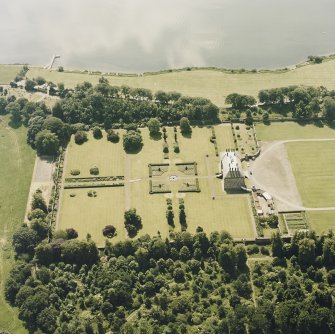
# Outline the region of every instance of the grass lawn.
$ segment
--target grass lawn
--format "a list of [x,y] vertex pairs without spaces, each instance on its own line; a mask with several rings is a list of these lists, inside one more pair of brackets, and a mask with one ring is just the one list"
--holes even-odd
[[[115,187],[113,188],[100,188],[94,189],[97,193],[97,197],[89,197],[87,193],[90,189],[67,189],[63,190],[61,208],[59,220],[59,229],[65,229],[71,227],[77,231],[81,239],[86,238],[87,232],[91,234],[92,238],[97,244],[99,246],[104,246],[104,241],[105,239],[102,234],[102,229],[107,225],[114,225],[117,230],[117,236],[112,240],[124,240],[126,235],[125,233],[123,221],[124,210],[119,208],[124,208],[124,187]],[[75,194],[75,197],[70,197],[70,194]]]
[[0,84],[9,84],[16,76],[21,70],[22,69],[22,65],[0,65]]
[[[112,85],[128,85],[134,87],[141,87],[150,89],[154,91],[160,90],[167,91],[178,91],[184,95],[209,98],[214,103],[220,106],[224,105],[224,101],[226,96],[231,93],[238,93],[252,95],[256,97],[259,90],[292,85],[326,86],[329,89],[335,89],[335,82],[333,73],[335,72],[335,61],[331,60],[321,64],[305,66],[286,72],[250,73],[240,74],[226,73],[216,70],[201,70],[183,71],[159,74],[129,77],[130,76],[110,76],[108,79]],[[51,81],[55,83],[63,82],[65,86],[70,88],[81,82],[86,81],[96,84],[101,75],[95,75],[52,71],[41,68],[31,68],[28,73],[28,77],[33,78],[39,76],[44,77],[47,81]]]
[[285,144],[299,191],[304,205],[308,207],[330,207],[335,206],[335,175],[334,171],[335,159],[335,141],[326,141],[322,142],[293,142]]
[[327,232],[331,229],[335,232],[335,211],[308,211],[310,212],[306,212],[306,213],[310,227],[313,230],[318,234],[321,234]]
[[277,122],[270,125],[258,124],[256,126],[256,132],[258,140],[267,141],[281,140],[302,139],[312,139],[331,138],[335,138],[335,130],[325,125],[324,127],[319,127],[312,124],[302,125],[295,122]]
[[[123,151],[122,138],[118,144],[109,143],[105,137],[99,140],[94,139],[90,133],[88,141],[81,145],[75,144],[72,139],[69,145],[65,174],[69,178],[71,169],[77,169],[81,171],[80,177],[90,176],[89,168],[96,164],[100,170],[100,176],[119,175],[125,175],[125,187],[113,188],[96,188],[97,197],[93,198],[87,195],[88,189],[80,189],[64,190],[61,202],[58,228],[63,229],[72,227],[78,230],[80,238],[85,238],[87,233],[91,234],[93,239],[100,245],[104,246],[104,238],[101,233],[104,226],[111,224],[117,228],[118,234],[112,241],[123,240],[127,237],[123,225],[123,219],[124,211],[128,208],[135,208],[142,218],[143,227],[139,232],[139,236],[146,234],[155,235],[160,232],[163,237],[168,237],[170,229],[166,219],[167,197],[172,198],[172,203],[175,219],[175,231],[180,231],[181,227],[179,223],[179,198],[184,197],[189,231],[194,233],[197,226],[202,226],[207,233],[218,230],[226,230],[237,238],[250,238],[254,236],[251,208],[248,196],[223,196],[221,181],[213,176],[218,170],[219,159],[215,155],[214,144],[209,141],[212,133],[210,127],[193,127],[191,136],[183,136],[178,128],[176,134],[180,152],[175,154],[173,147],[175,143],[175,132],[171,126],[167,130],[167,141],[169,148],[168,158],[164,160],[163,145],[164,141],[162,137],[156,138],[151,138],[147,128],[141,129],[144,145],[140,152],[133,154],[127,154]],[[196,162],[201,192],[197,193],[178,193],[179,188],[195,180],[187,180],[189,174],[178,169],[175,163],[180,162]],[[167,171],[158,178],[153,177],[152,182],[157,185],[162,184],[173,192],[167,195],[159,194],[149,194],[149,163],[171,163]],[[233,148],[233,138],[230,125],[215,126],[219,149]],[[176,175],[181,178],[176,181],[169,181],[170,175]],[[212,199],[212,192],[217,196],[217,200]],[[75,198],[69,195],[76,194]]]
[[0,116],[0,189],[0,270],[0,331],[5,330],[11,333],[27,333],[17,316],[17,310],[13,309],[5,302],[3,290],[5,281],[7,277],[11,267],[14,263],[14,254],[11,247],[11,237],[13,233],[20,225],[23,221],[25,212],[30,185],[35,158],[35,153],[26,143],[26,129],[22,127],[16,129],[6,128],[9,120],[8,117],[4,117]]
[[79,169],[81,174],[77,177],[90,177],[90,169],[93,165],[99,167],[99,176],[119,176],[124,175],[124,164],[123,160],[124,152],[122,142],[122,134],[119,130],[121,139],[120,139],[119,143],[112,143],[107,140],[105,131],[103,134],[103,138],[99,139],[94,139],[91,130],[88,134],[88,141],[81,145],[75,144],[73,136],[68,146],[68,151],[66,165],[66,177],[75,177],[70,173],[72,169]]
[[210,197],[210,193],[207,180],[201,180],[200,183],[201,192],[199,194],[191,193],[186,195],[185,199],[185,207],[187,219],[188,231],[194,233],[197,227],[200,226],[208,233],[215,231],[220,231],[224,230],[230,233],[235,238],[254,238],[255,236],[253,225],[252,209],[248,195],[234,195],[221,197],[214,200]]

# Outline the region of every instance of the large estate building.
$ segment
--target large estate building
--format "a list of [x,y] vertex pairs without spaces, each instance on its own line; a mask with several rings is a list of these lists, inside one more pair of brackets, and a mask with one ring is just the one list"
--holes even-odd
[[238,192],[242,192],[242,187],[244,188],[246,187],[243,174],[241,172],[241,162],[235,150],[227,150],[221,157],[221,167],[222,175],[224,182],[224,189],[227,193]]

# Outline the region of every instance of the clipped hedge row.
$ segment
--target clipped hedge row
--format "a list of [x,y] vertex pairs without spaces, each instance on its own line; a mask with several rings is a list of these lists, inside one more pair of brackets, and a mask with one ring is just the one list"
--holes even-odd
[[171,190],[165,189],[157,189],[153,187],[153,183],[152,180],[149,180],[149,193],[152,194],[156,194],[171,193]]
[[115,181],[124,180],[124,176],[107,176],[103,177],[92,177],[74,178],[65,178],[65,182],[94,182],[111,181]]
[[65,184],[64,189],[72,189],[89,188],[95,188],[112,187],[117,187],[124,186],[124,183],[122,182],[117,182],[119,183],[103,184],[96,184],[98,183],[92,184],[78,184],[66,185]]

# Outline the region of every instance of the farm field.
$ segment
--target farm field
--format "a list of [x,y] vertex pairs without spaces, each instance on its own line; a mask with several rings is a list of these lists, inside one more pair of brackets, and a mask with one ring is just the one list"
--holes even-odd
[[[159,232],[163,237],[167,237],[172,229],[166,222],[167,199],[171,198],[174,215],[175,231],[182,231],[179,222],[179,198],[184,200],[188,231],[195,232],[197,226],[202,226],[207,233],[214,231],[226,230],[236,238],[255,238],[250,200],[248,195],[227,195],[222,192],[221,181],[215,177],[219,164],[219,159],[215,154],[215,145],[209,141],[213,131],[208,127],[193,127],[191,136],[183,136],[178,129],[176,133],[172,127],[167,130],[167,142],[169,146],[168,156],[164,160],[163,146],[164,138],[151,138],[147,128],[141,129],[144,144],[142,150],[135,154],[126,154],[123,149],[122,139],[116,144],[107,141],[105,132],[103,138],[98,140],[89,133],[89,140],[81,145],[75,144],[72,137],[68,150],[65,165],[65,177],[90,177],[89,169],[93,166],[99,167],[99,176],[124,176],[124,186],[103,188],[96,188],[64,189],[62,194],[58,224],[58,229],[75,228],[79,233],[79,238],[85,238],[88,232],[99,246],[104,246],[105,239],[102,234],[102,230],[105,226],[110,224],[116,227],[118,234],[111,241],[125,240],[127,236],[123,222],[124,211],[131,208],[136,208],[137,212],[142,218],[143,228],[139,231],[138,236],[147,234],[155,235]],[[220,150],[224,150],[232,147],[233,142],[230,125],[214,126]],[[170,163],[160,175],[149,178],[149,164],[161,164]],[[195,178],[198,178],[199,186],[201,191],[196,193],[179,193],[180,189],[187,187],[195,187],[196,183]],[[197,162],[197,176],[191,164],[188,170],[174,164],[186,162],[190,163]],[[150,194],[150,180],[153,187],[158,187],[162,189],[169,189],[171,193],[158,193]],[[181,153],[175,153],[173,149],[176,134]],[[80,169],[80,175],[76,176],[71,175],[72,169]],[[97,197],[91,197],[87,195],[90,190],[96,191]],[[173,175],[178,177],[173,181],[168,178]]]
[[270,125],[266,125],[260,123],[255,126],[258,140],[265,141],[284,140],[307,139],[335,138],[335,130],[325,125],[324,127],[319,127],[312,124],[301,125],[295,122],[275,122]]
[[20,71],[22,69],[22,65],[0,65],[0,84],[9,84],[15,77]]
[[[13,233],[23,222],[35,158],[35,153],[26,143],[26,128],[22,127],[15,130],[7,126],[9,118],[0,116],[0,168],[1,172],[0,177],[0,277],[0,289],[2,293],[4,288],[4,283],[14,262],[14,252],[11,247],[11,237]],[[17,315],[17,311],[9,306],[4,299],[4,294],[0,293],[0,329],[12,333],[27,333]]]
[[[251,95],[257,97],[259,90],[294,85],[324,86],[329,89],[335,89],[335,81],[333,75],[335,68],[335,61],[331,60],[320,64],[303,66],[290,71],[282,72],[244,73],[240,74],[228,73],[217,70],[201,69],[189,71],[179,71],[168,73],[139,76],[109,76],[108,79],[112,85],[128,85],[132,87],[141,87],[150,89],[154,91],[162,90],[165,91],[177,91],[185,95],[197,97],[204,97],[209,99],[214,103],[220,106],[224,105],[225,97],[231,93],[237,93]],[[39,76],[44,77],[47,81],[51,81],[55,83],[63,82],[67,88],[71,88],[80,82],[87,81],[96,84],[101,75],[96,75],[66,72],[62,72],[52,71],[36,67],[32,67],[27,74],[30,79]]]
[[309,224],[312,230],[313,230],[318,234],[322,234],[328,232],[331,228],[334,232],[335,228],[335,211],[312,211],[306,212]]
[[301,196],[304,206],[309,207],[335,207],[335,176],[334,172],[335,156],[335,141],[324,141],[322,142],[293,142],[285,144],[296,181],[297,186]]

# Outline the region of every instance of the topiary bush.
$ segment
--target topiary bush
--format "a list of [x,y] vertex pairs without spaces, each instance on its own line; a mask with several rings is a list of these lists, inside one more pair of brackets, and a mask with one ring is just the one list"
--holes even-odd
[[99,168],[96,166],[94,166],[90,168],[90,174],[93,175],[99,175]]
[[71,175],[75,176],[80,175],[80,170],[78,169],[72,169],[70,172]]
[[169,144],[165,143],[163,145],[163,151],[164,153],[168,153],[169,151],[168,145]]

